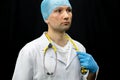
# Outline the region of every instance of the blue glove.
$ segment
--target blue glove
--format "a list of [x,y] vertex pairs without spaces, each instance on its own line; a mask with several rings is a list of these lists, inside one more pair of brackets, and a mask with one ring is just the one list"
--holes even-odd
[[77,52],[78,57],[80,61],[81,66],[82,66],[89,70],[90,72],[95,73],[97,71],[99,67],[96,62],[92,56],[92,55],[89,54],[84,52]]

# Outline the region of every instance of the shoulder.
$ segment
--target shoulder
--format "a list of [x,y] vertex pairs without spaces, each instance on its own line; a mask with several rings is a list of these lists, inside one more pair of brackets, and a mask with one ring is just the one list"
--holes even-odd
[[33,56],[34,54],[35,53],[36,53],[39,47],[39,44],[38,43],[40,39],[40,37],[37,38],[27,43],[20,49],[19,54],[20,55],[26,55]]
[[77,46],[80,51],[85,52],[86,52],[86,49],[83,44],[78,41],[73,39],[73,40]]
[[39,48],[41,44],[44,39],[44,34],[42,34],[42,35],[38,37],[27,43],[23,46],[21,50],[23,50],[30,51],[38,48],[38,46]]
[[25,44],[22,49],[31,49],[35,47],[36,46],[38,46],[38,43],[40,39],[41,38],[37,38]]
[[[41,54],[39,53],[42,53],[44,47],[43,46],[45,45],[42,45],[47,42],[45,41],[44,40],[44,36],[42,34],[41,36],[35,39],[34,39],[31,41],[23,45],[23,47],[19,50],[18,54],[18,58],[17,56],[18,60],[23,60],[23,61],[27,60],[28,62],[28,60],[33,61],[37,58],[38,55],[40,58]],[[43,40],[44,42],[43,44]]]
[[44,34],[44,32],[41,36],[25,44],[20,51],[21,54],[24,54],[22,53],[26,54],[30,54],[35,55],[33,54],[39,53],[40,50],[43,50],[44,46],[45,48],[46,46],[48,43],[48,42]]
[[68,37],[73,40],[73,41],[78,48],[81,52],[86,52],[86,49],[82,43],[74,39],[70,36],[69,35],[68,33],[67,35]]

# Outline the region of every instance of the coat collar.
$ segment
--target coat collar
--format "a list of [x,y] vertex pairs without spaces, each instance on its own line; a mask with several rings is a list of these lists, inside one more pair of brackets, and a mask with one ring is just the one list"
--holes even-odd
[[[57,60],[62,63],[66,65],[66,68],[69,67],[69,66],[76,56],[76,52],[72,44],[70,44],[69,59],[68,57],[67,65],[65,62],[62,57],[58,54],[57,55]],[[41,39],[39,41],[40,49],[44,54],[44,49],[48,46],[50,42],[49,41],[45,35],[46,32],[45,31],[39,39]],[[56,58],[54,54],[53,55],[54,51],[50,49],[52,52],[49,54],[52,54],[48,57],[55,58]],[[47,52],[46,53],[47,55]],[[58,52],[57,51],[57,53],[58,53]]]

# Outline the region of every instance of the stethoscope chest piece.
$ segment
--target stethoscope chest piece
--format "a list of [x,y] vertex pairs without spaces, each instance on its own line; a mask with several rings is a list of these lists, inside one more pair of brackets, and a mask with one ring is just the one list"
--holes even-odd
[[49,43],[48,48],[52,48],[52,43]]

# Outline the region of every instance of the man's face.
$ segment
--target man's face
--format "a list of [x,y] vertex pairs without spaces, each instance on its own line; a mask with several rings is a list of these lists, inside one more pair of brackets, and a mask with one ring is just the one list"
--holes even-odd
[[63,32],[69,29],[71,25],[72,19],[72,11],[70,7],[66,6],[62,6],[55,8],[46,21],[47,25],[48,23],[48,28],[54,30],[54,31],[58,31]]

